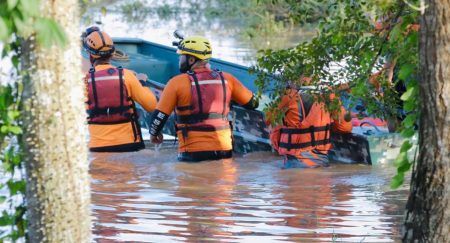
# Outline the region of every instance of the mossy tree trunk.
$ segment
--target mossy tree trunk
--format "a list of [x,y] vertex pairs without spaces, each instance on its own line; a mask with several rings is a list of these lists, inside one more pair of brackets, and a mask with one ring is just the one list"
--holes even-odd
[[450,0],[425,0],[426,10],[421,18],[420,57],[421,75],[420,79],[421,109],[420,129],[419,133],[420,139],[420,154],[412,178],[411,190],[407,205],[404,237],[403,242],[450,242],[450,65]]
[[84,102],[84,85],[82,81],[81,66],[78,0],[41,0],[40,11],[46,17],[53,18],[64,29],[68,41],[65,47],[53,46],[49,48],[42,48],[31,38],[23,44],[24,68],[29,71],[24,81],[24,103],[23,103],[25,159],[27,175],[27,213],[29,236],[29,242],[72,242],[76,243],[90,242],[90,196],[86,136]]

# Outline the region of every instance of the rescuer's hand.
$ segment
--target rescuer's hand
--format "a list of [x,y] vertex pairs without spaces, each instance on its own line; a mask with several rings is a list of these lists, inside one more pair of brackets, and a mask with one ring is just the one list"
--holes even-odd
[[138,79],[139,80],[147,81],[148,80],[148,76],[146,74],[142,73],[137,73],[136,76]]
[[151,143],[156,144],[161,144],[163,141],[163,135],[164,134],[160,133],[156,136],[151,136],[150,139]]

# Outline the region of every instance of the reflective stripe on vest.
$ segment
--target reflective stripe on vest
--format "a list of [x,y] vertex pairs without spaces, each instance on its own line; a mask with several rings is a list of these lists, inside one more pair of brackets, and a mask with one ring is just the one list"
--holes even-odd
[[[203,81],[199,81],[198,84],[199,85],[214,84],[222,84],[222,81],[220,80],[201,80]],[[226,84],[228,83],[227,80],[224,80],[225,85]],[[195,85],[195,82],[191,82],[191,85]]]
[[96,77],[95,79],[96,83],[98,81],[113,80],[118,80],[119,78],[119,76],[102,76],[100,77]]
[[[192,114],[186,115],[177,115],[177,127],[184,130],[199,131],[214,131],[218,130],[229,129],[229,122],[227,118],[229,110],[229,105],[231,98],[231,92],[228,92],[228,82],[224,79],[223,74],[219,71],[207,71],[198,73],[192,72],[188,73],[191,85],[191,104],[187,106],[177,107],[177,111],[183,111],[190,110]],[[188,134],[185,131],[184,134]]]
[[88,96],[88,107],[87,112],[89,116],[88,121],[89,124],[116,124],[129,122],[134,119],[134,115],[132,111],[133,106],[124,83],[123,76],[123,69],[119,67],[117,68],[110,68],[105,70],[95,71],[92,67],[89,73],[89,79],[87,80]]

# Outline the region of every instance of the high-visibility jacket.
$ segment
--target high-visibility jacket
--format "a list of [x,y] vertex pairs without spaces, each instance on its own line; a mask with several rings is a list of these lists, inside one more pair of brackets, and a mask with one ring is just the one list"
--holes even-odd
[[124,83],[123,76],[123,70],[122,66],[117,68],[111,68],[104,70],[96,71],[92,68],[89,72],[89,76],[87,84],[88,92],[88,102],[87,100],[88,108],[87,112],[88,114],[88,124],[115,124],[131,122],[136,123],[137,115],[133,111],[135,107],[133,102],[129,96]]
[[190,83],[191,81],[191,101],[189,106],[179,106],[175,108],[179,111],[186,110],[192,111],[187,115],[176,115],[177,124],[177,128],[181,130],[184,137],[189,137],[188,133],[191,131],[217,131],[226,129],[230,129],[228,118],[228,114],[230,109],[231,92],[228,86],[228,81],[224,79],[223,74],[219,71],[205,71],[196,73],[194,72],[188,72]]
[[[245,105],[252,101],[253,94],[233,76],[226,72],[218,72],[206,67],[201,67],[193,70],[195,74],[180,74],[169,80],[160,98],[156,110],[166,114],[171,114],[174,109],[177,117],[177,135],[179,142],[179,152],[223,151],[227,151],[232,150],[232,134],[227,117],[230,101],[234,101],[240,105]],[[195,83],[195,77],[197,77],[198,86]]]
[[153,111],[156,105],[156,98],[148,88],[142,86],[131,70],[123,69],[122,82],[120,80],[119,69],[109,64],[96,65],[94,72],[87,73],[85,77],[87,100],[88,125],[90,138],[89,147],[92,151],[118,151],[137,150],[143,148],[143,143],[138,126],[136,112],[132,109],[134,101],[138,102],[146,111]]
[[285,111],[284,124],[274,129],[271,135],[271,142],[281,155],[297,155],[304,151],[316,150],[327,153],[331,148],[330,137],[331,131],[344,133],[351,132],[352,129],[351,122],[345,122],[343,118],[345,111],[341,106],[341,114],[339,119],[333,120],[330,113],[325,110],[325,104],[311,101],[307,108],[301,95],[295,90],[288,90],[286,95],[282,97],[282,100],[278,108]]

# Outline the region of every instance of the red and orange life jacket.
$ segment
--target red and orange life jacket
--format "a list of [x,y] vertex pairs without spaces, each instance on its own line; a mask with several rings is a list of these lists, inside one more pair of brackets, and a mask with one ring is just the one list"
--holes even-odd
[[307,115],[305,115],[305,107],[301,95],[299,95],[298,108],[300,116],[300,127],[291,127],[283,126],[280,130],[280,137],[277,151],[282,154],[298,155],[300,152],[310,150],[327,151],[331,149],[330,136],[330,132],[332,120],[330,114],[325,109],[324,104],[316,102],[313,103]]
[[117,68],[110,68],[105,70],[97,71],[93,68],[89,71],[90,79],[87,79],[88,97],[88,111],[87,109],[88,117],[88,124],[116,124],[134,121],[135,115],[137,116],[137,114],[133,114],[134,103],[129,96],[123,79],[123,69],[119,67]]
[[188,72],[189,77],[191,84],[191,105],[182,107],[178,106],[176,110],[181,111],[191,110],[191,114],[187,115],[177,115],[177,127],[182,130],[184,137],[187,137],[187,131],[216,131],[230,128],[228,118],[228,114],[230,110],[229,106],[231,98],[231,92],[229,87],[221,72],[215,70],[211,71],[210,70],[196,73],[194,72]]

